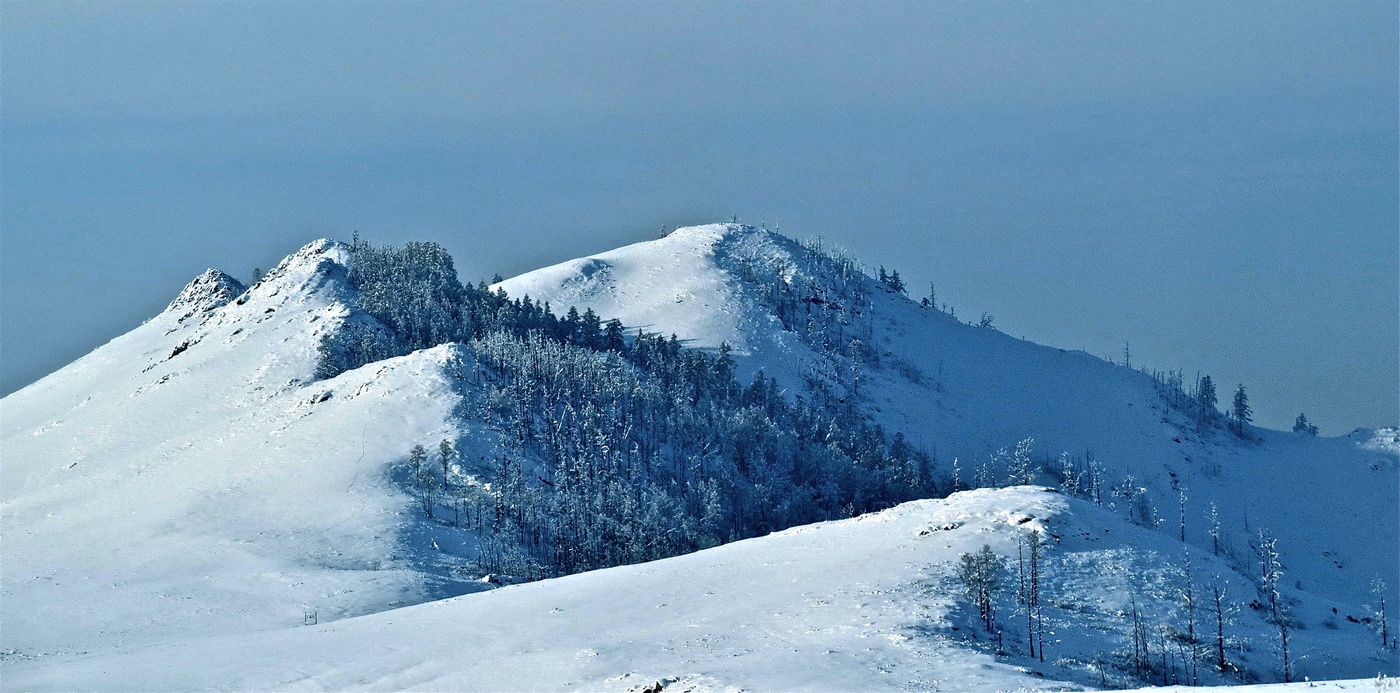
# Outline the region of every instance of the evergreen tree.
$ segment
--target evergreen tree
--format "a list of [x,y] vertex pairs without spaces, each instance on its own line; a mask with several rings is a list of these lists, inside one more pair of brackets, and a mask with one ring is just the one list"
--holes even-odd
[[563,334],[562,338],[567,342],[573,344],[580,344],[580,316],[575,306],[570,306],[566,316],[561,321],[561,330]]
[[1196,401],[1198,412],[1198,422],[1203,425],[1210,423],[1216,415],[1217,394],[1214,384],[1210,376],[1205,374],[1198,382]]
[[445,491],[448,486],[450,467],[451,461],[455,453],[452,443],[447,439],[442,439],[439,444],[439,451],[442,474],[442,486]]
[[901,294],[906,294],[907,292],[906,288],[897,270],[892,270],[887,279],[887,284],[891,290]]
[[410,452],[409,460],[413,486],[419,495],[424,512],[428,517],[432,518],[432,503],[430,491],[431,473],[425,465],[427,457],[427,452],[423,445],[415,445]]
[[1233,398],[1232,409],[1232,415],[1236,433],[1241,437],[1248,438],[1246,427],[1252,420],[1251,416],[1252,412],[1248,403],[1248,398],[1243,384],[1239,384]]
[[624,327],[620,320],[614,318],[607,322],[604,329],[603,348],[608,351],[621,354],[625,352],[627,348],[625,338]]
[[580,336],[579,345],[591,349],[598,347],[601,336],[601,320],[591,307],[586,309],[580,319],[579,326]]
[[318,342],[317,347],[318,359],[314,377],[319,380],[327,379],[337,375],[345,370],[341,361],[341,357],[336,347],[336,342],[333,334],[328,333],[322,335]]
[[1299,413],[1292,430],[1298,432],[1313,436],[1317,436],[1319,432],[1318,427],[1311,424],[1303,413]]

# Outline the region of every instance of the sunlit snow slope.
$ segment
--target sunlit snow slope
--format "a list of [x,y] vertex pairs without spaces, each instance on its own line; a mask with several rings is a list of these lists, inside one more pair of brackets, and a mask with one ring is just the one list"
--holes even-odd
[[2,400],[4,464],[0,469],[4,540],[0,649],[8,660],[74,655],[203,634],[272,628],[300,623],[307,608],[324,620],[422,601],[436,591],[408,544],[409,499],[389,481],[387,467],[416,443],[431,444],[459,433],[449,416],[457,400],[443,371],[456,360],[455,347],[445,346],[368,366],[313,384],[318,337],[346,320],[370,320],[351,310],[351,294],[344,280],[345,247],[323,240],[304,247],[240,298],[242,286],[214,270],[197,279],[160,315],[52,375]]
[[[1063,452],[1082,460],[1090,455],[1107,470],[1106,485],[1146,487],[1164,531],[1176,531],[1180,521],[1178,488],[1186,492],[1187,541],[1208,546],[1209,506],[1217,505],[1225,545],[1247,559],[1249,542],[1262,528],[1277,536],[1292,578],[1358,607],[1369,598],[1371,580],[1381,578],[1394,588],[1399,557],[1396,430],[1358,431],[1343,437],[1317,438],[1253,427],[1252,442],[1241,441],[1222,429],[1202,434],[1178,412],[1169,410],[1147,375],[1086,354],[1046,347],[964,323],[943,312],[927,308],[870,280],[867,288],[881,364],[863,370],[862,407],[869,417],[935,455],[944,474],[958,457],[964,484],[995,450],[1032,437],[1036,457],[1053,460]],[[735,223],[679,228],[668,236],[527,273],[496,285],[511,294],[548,302],[558,310],[593,308],[604,319],[616,317],[631,329],[676,334],[691,345],[712,348],[727,341],[746,368],[766,370],[793,393],[801,393],[804,374],[834,368],[779,322],[742,274],[739,260],[790,277],[818,271],[810,250],[770,231]]]
[[[215,638],[50,666],[18,666],[8,672],[9,685],[26,690],[279,690],[448,690],[463,691],[638,690],[661,680],[668,690],[975,691],[1065,688],[1049,678],[1098,684],[1095,658],[1128,645],[1123,616],[1132,593],[1149,619],[1178,608],[1172,594],[1184,547],[1161,533],[1128,524],[1096,506],[1033,486],[964,492],[942,501],[920,501],[859,518],[808,526],[671,559],[533,583],[322,625]],[[990,639],[958,602],[953,567],[958,555],[988,544],[1014,564],[1017,538],[1033,528],[1049,536],[1050,655],[1045,663],[1021,655],[1024,631],[1009,593],[998,603],[1010,657],[999,661],[989,655]],[[1307,672],[1361,676],[1385,665],[1349,633],[1299,633],[1297,646],[1311,652]],[[1230,629],[1255,643],[1243,663],[1266,671],[1277,663],[1262,620],[1247,610]],[[1245,579],[1205,552],[1192,551],[1195,578],[1221,573],[1243,595]],[[1314,613],[1327,605],[1303,597],[1300,608]]]

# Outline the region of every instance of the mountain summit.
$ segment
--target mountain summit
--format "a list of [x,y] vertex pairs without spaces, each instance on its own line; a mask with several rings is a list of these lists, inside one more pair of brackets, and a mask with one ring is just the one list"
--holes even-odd
[[177,320],[182,321],[196,314],[210,312],[231,302],[245,291],[246,287],[234,278],[218,270],[210,268],[188,284],[169,305],[165,312],[182,314]]
[[712,224],[676,229],[664,237],[536,270],[493,285],[515,297],[529,296],[538,301],[546,301],[561,311],[570,306],[593,309],[599,316],[615,317],[634,329],[680,335],[689,345],[713,349],[726,342],[741,353],[779,347],[768,339],[781,331],[767,314],[754,310],[743,300],[742,287],[732,282],[724,264],[733,256],[791,260],[802,251],[793,241],[756,227],[734,224]]

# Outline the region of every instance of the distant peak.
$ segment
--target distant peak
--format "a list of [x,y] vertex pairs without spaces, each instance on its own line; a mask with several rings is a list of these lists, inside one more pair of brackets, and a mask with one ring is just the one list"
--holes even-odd
[[313,257],[322,255],[329,250],[346,245],[340,242],[325,238],[321,238],[310,242],[305,245],[290,257]]
[[181,314],[178,319],[182,321],[196,314],[208,312],[228,304],[247,289],[240,281],[217,269],[210,268],[191,281],[167,307],[165,312]]
[[262,283],[266,283],[287,273],[291,268],[303,265],[315,266],[328,257],[333,261],[345,264],[348,260],[349,246],[342,242],[321,238],[306,244],[292,254],[283,259],[276,267],[266,273],[262,279]]
[[346,244],[328,239],[322,238],[306,244],[291,255],[287,256],[271,273],[277,273],[291,266],[302,262],[318,260],[322,257],[333,251],[343,250],[347,248]]
[[755,226],[750,224],[731,222],[723,222],[692,226],[678,227],[667,236],[691,236],[720,238],[725,237],[758,234],[773,234],[773,231],[760,226]]

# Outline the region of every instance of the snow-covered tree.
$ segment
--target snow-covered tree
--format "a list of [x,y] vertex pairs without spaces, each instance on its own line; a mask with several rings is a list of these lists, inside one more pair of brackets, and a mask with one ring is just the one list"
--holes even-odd
[[1292,680],[1291,655],[1289,637],[1292,624],[1288,608],[1280,589],[1284,573],[1277,548],[1277,540],[1262,528],[1251,545],[1259,562],[1260,578],[1259,591],[1267,603],[1268,613],[1266,619],[1278,629],[1281,658],[1281,671],[1285,684]]
[[995,632],[995,597],[1000,590],[1000,574],[1002,570],[1001,560],[989,546],[985,545],[976,553],[962,554],[957,568],[959,577],[964,587],[966,597],[970,605],[977,610],[984,629],[989,633]]
[[1376,600],[1373,610],[1372,624],[1381,639],[1382,648],[1387,649],[1391,647],[1393,642],[1390,636],[1388,621],[1387,596],[1388,592],[1385,582],[1378,578],[1372,581],[1372,593]]
[[1036,473],[1031,458],[1031,449],[1034,439],[1027,438],[1018,442],[1012,452],[1008,480],[1010,485],[1022,485],[1033,484],[1036,479]]
[[1045,544],[1039,530],[1032,530],[1020,538],[1018,545],[1018,558],[1019,580],[1018,600],[1024,607],[1027,620],[1027,640],[1030,657],[1037,657],[1043,662],[1045,657],[1044,650],[1045,621],[1041,595],[1044,550]]
[[1212,543],[1213,555],[1220,556],[1221,542],[1221,527],[1217,505],[1212,501],[1208,515],[1209,527],[1209,533]]
[[1217,574],[1211,582],[1208,607],[1214,624],[1214,638],[1215,664],[1217,671],[1222,674],[1232,670],[1233,666],[1227,658],[1227,645],[1226,626],[1232,623],[1236,608],[1228,599],[1228,581]]

